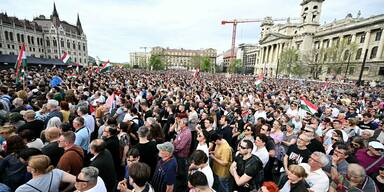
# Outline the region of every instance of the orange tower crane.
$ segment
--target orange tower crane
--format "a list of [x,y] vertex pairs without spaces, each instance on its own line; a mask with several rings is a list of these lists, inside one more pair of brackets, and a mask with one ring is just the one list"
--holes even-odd
[[236,36],[237,24],[240,23],[250,23],[267,21],[271,22],[272,21],[285,21],[289,22],[291,20],[297,20],[295,17],[294,19],[286,18],[273,19],[270,17],[265,17],[267,18],[259,19],[240,19],[228,20],[224,20],[220,23],[223,25],[228,24],[233,24],[232,38],[231,51],[231,62],[235,57],[235,48]]

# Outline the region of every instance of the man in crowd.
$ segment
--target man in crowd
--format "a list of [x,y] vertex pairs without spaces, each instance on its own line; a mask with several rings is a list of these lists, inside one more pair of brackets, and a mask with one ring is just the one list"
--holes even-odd
[[309,189],[315,192],[317,192],[328,191],[329,187],[329,179],[327,175],[322,169],[325,166],[329,163],[329,161],[327,157],[324,153],[319,152],[315,152],[310,155],[310,157],[308,163],[304,163],[298,164],[304,168],[308,175],[306,179],[305,179],[309,186]]
[[73,127],[75,130],[76,137],[75,144],[79,146],[84,150],[85,154],[87,154],[90,140],[90,133],[89,129],[84,126],[84,119],[81,117],[76,117],[73,121]]
[[213,171],[217,180],[219,184],[220,191],[228,192],[231,191],[231,179],[229,170],[232,160],[232,149],[230,145],[228,143],[223,137],[223,136],[215,133],[211,137],[212,142],[216,145],[215,149],[210,155],[211,160],[212,158],[213,166]]
[[164,142],[166,143],[159,144],[158,143],[157,148],[159,151],[159,157],[161,158],[158,162],[155,171],[154,175],[153,175],[151,183],[153,187],[156,192],[173,192],[174,190],[174,186],[176,182],[177,168],[178,167],[176,157],[175,159],[173,155],[174,151],[174,147],[173,144],[169,142]]
[[95,167],[90,166],[88,167],[84,167],[78,175],[76,179],[75,188],[76,186],[77,191],[82,192],[107,192],[105,185],[102,179],[98,176],[99,172],[97,168]]
[[75,142],[76,136],[74,132],[70,131],[66,132],[64,132],[59,138],[58,143],[59,141],[59,147],[64,149],[64,153],[61,157],[57,165],[57,169],[58,168],[69,173],[73,175],[78,175],[82,168],[84,164],[84,153],[81,147],[77,146],[74,142]]

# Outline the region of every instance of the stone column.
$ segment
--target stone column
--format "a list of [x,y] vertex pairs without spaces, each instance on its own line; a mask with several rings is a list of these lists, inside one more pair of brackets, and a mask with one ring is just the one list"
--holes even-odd
[[380,40],[377,54],[377,58],[380,59],[382,58],[383,54],[382,55],[384,43],[384,28],[380,29],[382,30]]

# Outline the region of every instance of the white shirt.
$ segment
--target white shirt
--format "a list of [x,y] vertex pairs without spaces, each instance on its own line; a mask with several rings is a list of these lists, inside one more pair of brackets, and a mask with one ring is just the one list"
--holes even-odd
[[208,146],[205,142],[205,144],[200,145],[202,144],[198,144],[196,150],[202,150],[207,156],[208,158],[209,156],[209,151]]
[[86,114],[81,117],[84,118],[84,125],[90,132],[91,134],[94,131],[95,127],[95,121],[94,117],[88,114]]
[[308,175],[309,176],[305,179],[306,181],[309,185],[311,190],[315,192],[327,192],[329,189],[329,179],[325,172],[321,169],[316,170],[311,172],[310,169],[310,165],[306,163],[305,163],[298,164],[303,167]]
[[101,177],[100,179],[99,175],[97,179],[97,184],[92,188],[88,190],[87,190],[83,192],[107,192],[105,185],[105,184],[102,179]]
[[26,144],[28,148],[35,148],[41,150],[44,146],[44,145],[41,139],[40,138],[36,138],[35,140]]
[[208,184],[210,188],[212,188],[214,181],[213,173],[212,170],[208,164],[207,166],[201,169],[198,169],[198,171],[201,171],[207,178]]
[[254,114],[255,123],[259,117],[261,117],[266,120],[267,119],[266,112],[264,111],[256,111]]
[[269,155],[268,150],[264,147],[259,149],[256,147],[254,147],[252,153],[252,154],[257,156],[262,162],[263,164],[263,166],[264,168],[269,160]]

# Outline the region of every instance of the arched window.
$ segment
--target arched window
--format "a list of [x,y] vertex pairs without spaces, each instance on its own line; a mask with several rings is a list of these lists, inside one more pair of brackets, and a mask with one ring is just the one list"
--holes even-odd
[[50,45],[50,41],[48,37],[46,39],[46,46],[49,47]]
[[318,6],[316,4],[313,8],[314,10],[318,9]]
[[371,52],[370,59],[376,58],[377,53],[378,49],[378,46],[374,46],[376,47],[373,47]]
[[304,11],[307,11],[308,9],[308,7],[306,7],[305,6]]
[[355,60],[359,60],[361,57],[362,52],[362,48],[361,48],[357,50]]
[[344,54],[343,60],[346,61],[348,59],[349,55],[349,50],[346,50]]

